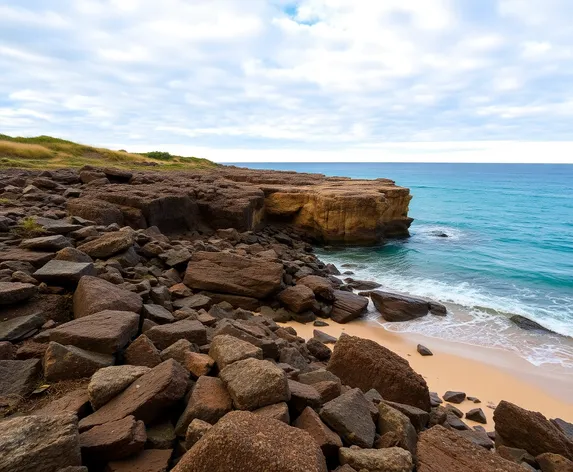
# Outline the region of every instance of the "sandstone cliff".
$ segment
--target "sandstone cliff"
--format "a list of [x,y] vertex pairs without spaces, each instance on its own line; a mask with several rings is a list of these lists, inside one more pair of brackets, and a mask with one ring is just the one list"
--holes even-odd
[[[173,233],[206,229],[236,228],[241,231],[257,229],[267,223],[291,225],[318,242],[353,244],[374,244],[388,237],[406,237],[412,220],[408,215],[408,207],[411,196],[408,189],[396,186],[393,181],[385,179],[361,180],[291,172],[261,171],[228,167],[192,172],[120,172],[109,169],[84,168],[79,174],[80,180],[88,185],[79,198],[69,201],[68,208],[69,213],[103,224],[128,225],[136,229],[157,226],[162,232]],[[70,179],[74,178],[75,171],[70,171]]]

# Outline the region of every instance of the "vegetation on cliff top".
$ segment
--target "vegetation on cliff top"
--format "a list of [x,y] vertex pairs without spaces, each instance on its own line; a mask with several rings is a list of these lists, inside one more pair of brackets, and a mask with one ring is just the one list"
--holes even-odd
[[0,169],[13,167],[20,168],[39,169],[73,167],[81,167],[85,165],[104,166],[111,166],[130,169],[181,170],[196,168],[209,168],[218,165],[208,160],[195,157],[176,156],[166,152],[132,153],[89,146],[48,136],[29,137],[13,137],[0,134]]

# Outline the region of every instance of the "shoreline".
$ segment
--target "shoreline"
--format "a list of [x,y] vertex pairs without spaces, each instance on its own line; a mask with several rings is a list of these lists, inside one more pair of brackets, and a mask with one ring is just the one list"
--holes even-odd
[[[440,397],[448,390],[464,391],[467,395],[479,398],[482,402],[478,405],[466,400],[461,404],[455,406],[464,412],[477,407],[482,408],[489,422],[485,426],[487,430],[493,429],[493,409],[487,405],[496,405],[502,400],[506,400],[533,411],[538,411],[549,418],[559,417],[567,421],[573,421],[573,401],[570,396],[573,386],[573,375],[563,375],[563,369],[556,366],[535,366],[515,353],[493,348],[475,346],[447,340],[433,338],[417,334],[392,332],[367,320],[355,320],[347,324],[339,324],[327,319],[329,326],[321,327],[291,321],[284,325],[293,327],[301,337],[307,340],[311,338],[314,328],[338,338],[343,333],[372,340],[389,349],[407,360],[415,371],[421,374],[427,381],[430,391],[437,392]],[[433,356],[422,357],[416,350],[417,344],[423,344],[433,352]],[[463,418],[467,424],[473,426],[478,424]]]

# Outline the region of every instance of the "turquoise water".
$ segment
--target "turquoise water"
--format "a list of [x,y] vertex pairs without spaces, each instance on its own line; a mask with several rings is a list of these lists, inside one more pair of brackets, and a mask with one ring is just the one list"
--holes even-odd
[[[377,248],[355,248],[334,252],[318,250],[320,259],[340,265],[350,262],[357,277],[375,279],[389,289],[429,297],[463,307],[465,316],[441,323],[432,320],[386,325],[388,329],[418,332],[437,337],[449,337],[472,343],[522,351],[527,350],[525,357],[537,364],[548,362],[573,364],[573,347],[557,337],[539,337],[516,331],[507,320],[510,314],[524,315],[563,335],[573,336],[573,166],[561,165],[348,163],[248,163],[244,167],[316,172],[328,175],[361,178],[387,177],[410,189],[413,196],[409,214],[415,219],[408,239],[388,242]],[[436,232],[446,233],[449,238],[436,237]]]

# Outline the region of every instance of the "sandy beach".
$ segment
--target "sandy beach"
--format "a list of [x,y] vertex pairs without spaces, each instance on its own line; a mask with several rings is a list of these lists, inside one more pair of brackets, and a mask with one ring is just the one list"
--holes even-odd
[[[288,323],[299,335],[307,340],[313,336],[313,330],[318,329],[338,338],[343,333],[373,340],[408,360],[411,366],[425,378],[431,391],[437,392],[441,396],[448,390],[462,391],[481,400],[481,404],[477,405],[467,400],[456,406],[464,412],[480,406],[488,418],[487,430],[493,429],[493,408],[502,400],[507,400],[529,410],[539,411],[549,418],[559,417],[569,422],[573,421],[573,372],[569,369],[553,366],[535,366],[512,352],[480,347],[417,335],[391,332],[366,320],[359,320],[343,325],[328,320],[330,326],[317,328],[310,323],[305,325],[297,322]],[[433,356],[424,357],[417,353],[416,346],[420,343],[432,350]],[[478,424],[464,420],[471,425]]]

